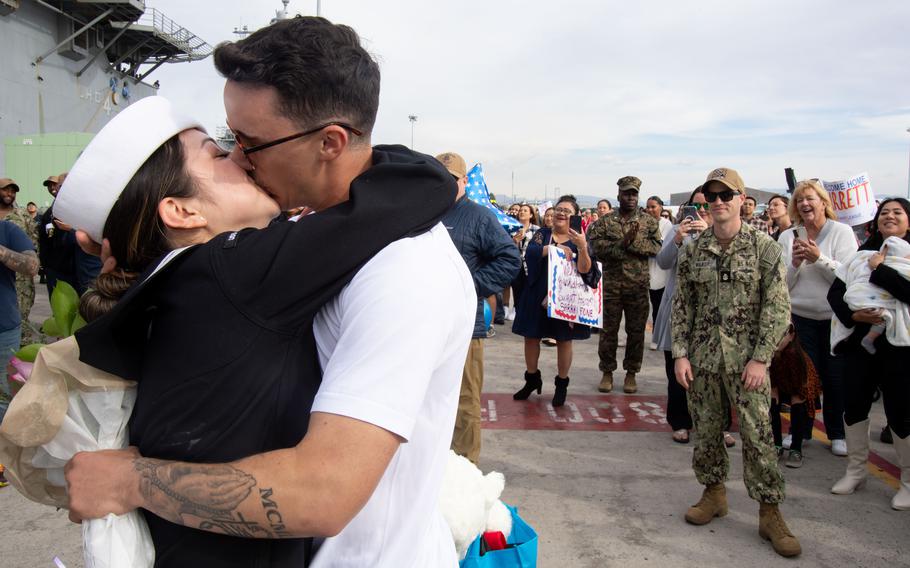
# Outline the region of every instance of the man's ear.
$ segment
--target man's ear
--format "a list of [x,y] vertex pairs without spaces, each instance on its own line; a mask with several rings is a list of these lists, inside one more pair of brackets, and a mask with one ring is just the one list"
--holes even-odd
[[351,143],[350,138],[351,134],[343,128],[337,125],[333,125],[326,128],[322,131],[322,145],[320,150],[320,154],[323,160],[329,161],[338,158]]
[[170,229],[189,230],[203,228],[207,226],[207,222],[198,209],[194,206],[192,201],[182,198],[167,197],[160,202],[158,206],[158,214],[164,224]]

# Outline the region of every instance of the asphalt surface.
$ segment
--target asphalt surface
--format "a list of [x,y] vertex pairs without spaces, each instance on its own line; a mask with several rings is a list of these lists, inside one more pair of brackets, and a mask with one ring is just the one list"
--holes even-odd
[[[796,470],[784,468],[788,498],[782,506],[784,517],[803,546],[803,554],[795,559],[781,559],[758,534],[758,505],[748,498],[742,480],[741,442],[730,450],[732,467],[727,489],[731,512],[703,527],[688,526],[683,519],[686,508],[698,500],[701,490],[690,467],[693,446],[673,443],[659,411],[643,401],[665,401],[666,385],[662,353],[647,350],[637,395],[598,395],[597,335],[576,345],[567,407],[555,412],[547,406],[553,392],[556,359],[554,348],[544,347],[541,356],[544,393],[516,406],[508,396],[495,397],[498,407],[484,400],[489,428],[484,430],[481,469],[501,471],[507,477],[503,500],[518,507],[522,516],[539,534],[538,566],[564,568],[662,566],[726,566],[885,567],[910,566],[910,513],[890,510],[890,499],[896,484],[893,467],[897,460],[893,448],[878,442],[877,434],[884,422],[880,402],[874,406],[872,450],[885,460],[885,470],[875,468],[866,487],[852,496],[833,496],[828,489],[842,475],[847,460],[832,455],[822,432],[804,446],[804,467]],[[50,567],[57,555],[68,568],[81,567],[81,529],[67,521],[65,512],[29,502],[10,487],[0,490],[0,567]],[[512,393],[522,385],[523,361],[522,341],[505,326],[496,326],[497,336],[486,341],[485,393]],[[49,314],[46,296],[41,291],[32,319],[39,322]],[[591,408],[612,419],[592,420]]]

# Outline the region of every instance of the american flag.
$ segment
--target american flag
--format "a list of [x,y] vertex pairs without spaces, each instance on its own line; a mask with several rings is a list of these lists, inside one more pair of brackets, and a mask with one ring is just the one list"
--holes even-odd
[[501,225],[509,232],[513,232],[522,226],[517,220],[511,217],[494,205],[490,201],[488,188],[484,177],[482,165],[478,163],[468,172],[467,177],[466,194],[472,201],[490,209],[497,217]]

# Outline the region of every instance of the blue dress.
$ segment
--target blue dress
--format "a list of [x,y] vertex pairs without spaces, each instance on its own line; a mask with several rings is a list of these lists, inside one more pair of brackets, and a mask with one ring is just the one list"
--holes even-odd
[[[548,317],[545,303],[547,291],[548,256],[543,255],[543,248],[551,243],[552,229],[543,228],[536,232],[526,250],[525,259],[528,271],[526,284],[517,308],[516,315],[512,328],[513,333],[528,338],[540,339],[546,337],[560,341],[589,339],[591,327]],[[592,260],[592,267],[588,272],[581,275],[586,284],[595,289],[602,275],[597,267],[589,244],[588,252]],[[570,241],[565,241],[564,245],[577,254],[577,247]]]

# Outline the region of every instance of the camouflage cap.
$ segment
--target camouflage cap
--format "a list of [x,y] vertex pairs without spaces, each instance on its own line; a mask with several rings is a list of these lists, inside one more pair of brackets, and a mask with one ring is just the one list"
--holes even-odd
[[19,192],[20,190],[19,186],[15,183],[13,179],[9,178],[0,178],[0,189],[4,189],[10,187],[14,188],[15,192]]
[[447,152],[436,156],[437,160],[442,163],[451,174],[458,179],[465,177],[467,173],[466,161],[459,154],[452,152]]
[[63,182],[61,181],[60,176],[50,175],[43,183],[44,187],[48,187],[51,183],[60,185],[59,184]]
[[634,176],[625,176],[616,181],[620,192],[633,190],[637,192],[640,190],[641,184],[641,180]]
[[744,182],[739,174],[733,169],[721,167],[713,170],[709,173],[703,186],[706,190],[709,182],[715,181],[723,184],[729,188],[744,195],[746,194],[746,188]]

